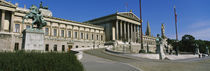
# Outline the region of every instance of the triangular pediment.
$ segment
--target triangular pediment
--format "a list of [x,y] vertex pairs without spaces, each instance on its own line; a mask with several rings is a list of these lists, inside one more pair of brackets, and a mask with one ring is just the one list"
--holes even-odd
[[139,20],[140,20],[134,13],[130,12],[123,12],[118,14],[132,19]]
[[4,6],[14,8],[16,8],[16,6],[9,2],[2,0],[0,0],[0,6]]

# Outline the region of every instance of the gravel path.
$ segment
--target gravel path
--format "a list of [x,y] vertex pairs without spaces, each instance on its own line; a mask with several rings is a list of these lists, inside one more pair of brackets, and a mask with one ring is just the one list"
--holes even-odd
[[137,57],[128,56],[120,54],[115,54],[109,53],[104,51],[104,49],[98,49],[94,50],[89,50],[84,52],[86,53],[97,56],[103,58],[115,61],[126,63],[130,64],[141,69],[145,71],[209,71],[210,69],[210,58],[208,57],[204,59],[192,59],[188,61],[189,60],[185,60],[173,61],[166,60],[160,61],[162,60],[156,60],[148,59]]

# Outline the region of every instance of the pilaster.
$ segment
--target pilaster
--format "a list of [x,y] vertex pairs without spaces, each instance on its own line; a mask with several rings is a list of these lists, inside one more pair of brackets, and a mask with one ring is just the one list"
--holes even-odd
[[2,10],[2,14],[1,23],[1,32],[4,32],[4,27],[5,15],[5,10]]

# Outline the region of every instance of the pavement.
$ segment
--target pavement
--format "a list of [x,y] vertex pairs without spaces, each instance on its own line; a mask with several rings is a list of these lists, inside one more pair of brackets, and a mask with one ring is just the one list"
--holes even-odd
[[136,68],[128,64],[114,61],[98,57],[84,53],[83,54],[83,58],[80,60],[84,66],[85,70],[86,71],[141,71]]
[[[121,54],[116,54],[110,53],[105,51],[105,49],[94,49],[96,50],[92,50],[84,51],[84,54],[85,53],[96,56],[101,58],[106,59],[113,61],[129,64],[138,68],[142,71],[209,71],[210,69],[210,57],[208,57],[200,59],[197,58],[180,60],[164,60],[148,59],[139,57],[129,56]],[[122,71],[120,70],[114,70],[117,71]],[[105,71],[107,71],[106,68]],[[101,70],[103,70],[102,68]]]

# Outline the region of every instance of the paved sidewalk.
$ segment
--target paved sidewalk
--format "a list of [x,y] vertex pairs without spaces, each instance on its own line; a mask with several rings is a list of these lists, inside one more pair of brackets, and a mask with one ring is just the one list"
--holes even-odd
[[101,58],[94,56],[84,53],[83,56],[84,57],[80,60],[84,66],[85,70],[86,71],[139,71],[139,70],[127,64],[113,61],[106,59]]

